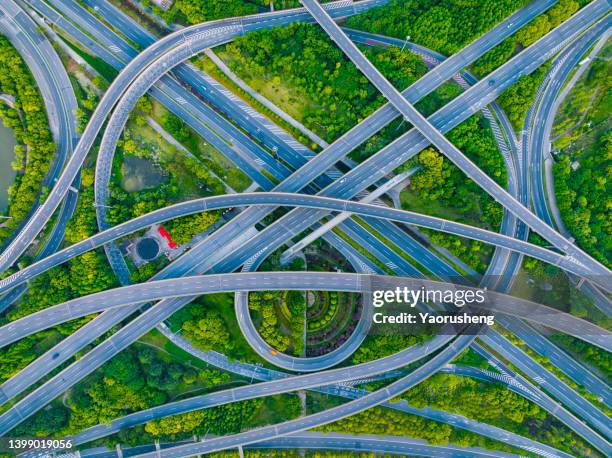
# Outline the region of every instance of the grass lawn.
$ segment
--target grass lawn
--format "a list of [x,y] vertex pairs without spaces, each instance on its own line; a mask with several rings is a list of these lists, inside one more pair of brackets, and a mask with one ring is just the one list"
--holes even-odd
[[[601,135],[609,130],[609,116],[612,99],[606,95],[607,83],[605,70],[601,68],[594,69],[592,63],[590,68],[585,71],[580,77],[561,105],[556,116],[552,134],[555,148],[562,149],[568,154],[578,153],[589,150]],[[612,42],[608,42],[599,55],[603,59],[608,59],[612,54]],[[598,60],[597,67],[601,67],[602,63]]]
[[59,37],[72,49],[79,55],[90,65],[108,81],[111,82],[118,75],[118,71],[108,63],[101,59],[93,56],[85,52],[68,40],[64,38],[60,33]]
[[300,404],[298,396],[293,394],[281,394],[283,395],[278,395],[266,397],[262,406],[254,416],[253,428],[254,427],[280,423],[297,418],[300,414]]
[[[266,75],[254,74],[245,69],[239,76],[252,88],[264,97],[269,100],[298,121],[303,122],[305,115],[308,110],[315,111],[320,108],[313,100],[301,93],[298,97],[295,89],[285,84],[280,77],[275,77],[271,79],[265,78]],[[230,53],[218,49],[218,56],[231,68],[234,61]]]
[[175,345],[170,341],[155,328],[148,333],[140,338],[138,342],[150,346],[157,348],[160,352],[160,358],[166,361],[170,361],[177,362],[202,369],[206,368],[208,365],[199,359],[192,356]]
[[455,221],[464,221],[468,224],[476,226],[482,225],[482,220],[474,215],[465,215],[455,209],[442,205],[436,201],[422,199],[419,195],[408,188],[406,188],[400,192],[400,201],[402,209],[428,215]]

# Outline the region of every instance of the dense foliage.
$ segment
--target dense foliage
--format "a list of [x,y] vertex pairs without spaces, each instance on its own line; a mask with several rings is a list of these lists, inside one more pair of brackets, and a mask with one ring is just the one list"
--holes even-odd
[[487,31],[514,11],[528,2],[524,0],[391,0],[388,4],[348,19],[347,26],[366,31],[405,39],[408,35],[412,41],[447,55],[451,55],[476,38]]
[[291,341],[289,336],[281,333],[279,329],[278,322],[277,308],[282,299],[280,291],[263,291],[261,292],[251,292],[248,297],[249,305],[249,309],[257,312],[257,315],[259,323],[258,330],[264,340],[281,352],[285,352],[289,348]]
[[183,328],[184,336],[192,342],[199,348],[205,351],[213,349],[220,352],[226,352],[231,349],[231,345],[230,336],[225,323],[217,311],[207,311],[204,307],[192,309],[192,313],[197,313],[191,320],[184,323]]
[[[480,382],[470,378],[451,375],[436,374],[425,382],[418,385],[412,389],[404,396],[412,406],[421,408],[426,406],[457,413],[491,424],[501,421],[517,424],[522,424],[526,418],[543,419],[546,413],[539,407],[501,385],[484,382]],[[457,402],[459,398],[462,402]]]
[[532,74],[523,76],[513,85],[504,91],[500,96],[498,100],[500,105],[504,110],[516,131],[520,131],[524,124],[526,115],[533,102],[538,89],[544,79],[547,70],[547,66],[543,66],[534,71]]
[[553,168],[556,201],[565,225],[581,246],[603,263],[609,264],[612,257],[612,219],[610,215],[611,204],[612,154],[612,135],[609,131],[609,114],[612,97],[609,90],[611,77],[610,63],[604,60],[595,60],[588,71],[570,92],[555,121],[555,147],[561,149]]
[[246,15],[258,12],[256,4],[240,0],[176,0],[174,7],[176,11],[183,15],[188,22],[194,24],[221,18]]
[[608,134],[602,141],[599,154],[588,155],[581,159],[580,166],[577,170],[572,171],[571,160],[567,155],[561,156],[555,165],[554,171],[556,200],[563,217],[564,223],[581,246],[586,249],[604,263],[609,265],[612,253],[612,220],[610,216],[610,204],[611,186],[608,180],[612,175],[612,135]]
[[361,345],[355,352],[352,357],[352,363],[359,364],[381,358],[398,352],[417,344],[421,340],[418,336],[402,335],[372,335],[367,337]]
[[288,291],[283,294],[283,307],[288,310],[290,317],[289,325],[292,338],[292,351],[295,356],[302,356],[305,350],[304,345],[304,329],[306,304],[304,294],[302,291]]
[[384,430],[384,434],[417,438],[421,438],[434,445],[445,445],[450,443],[460,446],[477,446],[489,449],[497,449],[512,451],[510,447],[500,443],[459,428],[454,429],[448,424],[440,423],[417,416],[407,414],[397,411],[376,407],[323,427],[321,429],[326,432],[339,431],[355,434],[377,434]]
[[[392,0],[389,4],[348,19],[346,23],[349,27],[404,39],[409,36],[410,40],[446,55],[452,55],[516,10],[526,4],[526,0],[507,0],[501,1],[479,0]],[[574,14],[585,1],[561,0],[547,11],[537,17],[513,35],[488,52],[474,63],[471,68],[477,76],[484,76],[504,63],[517,52],[533,43]],[[526,112],[532,101],[544,73],[540,70],[533,75],[521,78],[518,83],[507,90],[500,100],[516,129],[520,129]]]
[[181,366],[176,364],[166,368],[155,356],[154,352],[143,349],[137,355],[131,351],[125,351],[118,354],[93,375],[84,382],[77,385],[71,394],[67,403],[71,411],[68,430],[76,432],[99,423],[106,423],[131,411],[138,410],[163,403],[168,398],[163,389],[179,382],[182,372]]
[[[417,158],[417,163],[421,168],[416,174],[411,177],[411,188],[426,199],[440,202],[450,207],[455,207],[463,214],[468,215],[475,212],[478,217],[482,215],[488,226],[494,228],[499,225],[501,215],[491,198],[477,185],[470,180],[466,180],[464,173],[431,147],[420,152]],[[504,162],[489,129],[487,121],[483,117],[475,116],[462,123],[450,132],[448,137],[461,151],[474,160],[486,173],[500,184],[505,186],[506,172]]]
[[19,172],[13,184],[9,189],[9,204],[8,215],[13,218],[5,221],[0,228],[0,240],[6,238],[26,217],[39,198],[44,178],[48,171],[56,149],[49,128],[44,103],[29,69],[19,54],[6,38],[0,34],[0,92],[13,96],[15,101],[15,110],[0,103],[0,116],[6,126],[12,129],[18,144],[16,158],[13,165]]
[[[228,45],[222,55],[228,62],[231,68],[250,84],[327,140],[333,140],[369,114],[377,107],[383,103],[383,99],[368,81],[319,28],[310,24],[296,23],[288,26],[250,33]],[[419,58],[407,52],[403,53],[397,48],[386,50],[365,50],[368,56],[398,88],[403,89],[425,72],[425,67]]]
[[150,422],[145,425],[145,431],[155,437],[161,437],[174,439],[181,437],[191,437],[195,434],[204,435],[208,433],[220,435],[239,432],[242,428],[249,424],[257,410],[264,403],[260,398],[247,401],[238,402],[209,409],[195,411]]

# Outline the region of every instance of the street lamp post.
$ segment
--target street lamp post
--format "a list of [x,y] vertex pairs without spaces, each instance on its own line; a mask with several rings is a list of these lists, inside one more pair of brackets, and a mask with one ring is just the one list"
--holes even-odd
[[403,43],[401,50],[399,51],[402,52],[403,52],[404,49],[407,45],[410,39],[410,35],[407,35],[405,39],[404,45]]

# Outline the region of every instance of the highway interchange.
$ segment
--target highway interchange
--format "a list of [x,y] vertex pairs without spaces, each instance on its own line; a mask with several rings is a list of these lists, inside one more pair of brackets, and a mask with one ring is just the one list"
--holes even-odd
[[[393,447],[425,456],[460,456],[451,448],[437,450],[418,443],[374,445],[370,439],[321,438],[295,433],[336,420],[385,402],[436,372],[447,370],[447,364],[469,345],[486,353],[472,335],[434,337],[433,344],[413,347],[386,359],[344,369],[325,370],[350,356],[364,338],[349,340],[342,350],[320,358],[300,358],[271,354],[245,313],[245,294],[238,292],[259,289],[286,289],[304,287],[309,279],[281,272],[264,280],[256,273],[230,274],[224,285],[222,272],[255,270],[273,250],[333,211],[369,216],[367,222],[406,250],[424,254],[422,263],[439,278],[451,277],[458,272],[398,229],[392,221],[435,229],[494,244],[497,248],[488,270],[504,274],[497,290],[506,291],[523,255],[539,258],[590,282],[586,282],[604,305],[610,302],[594,283],[610,293],[609,271],[554,229],[541,189],[543,154],[535,154],[550,132],[531,125],[529,153],[521,156],[506,119],[494,108],[507,140],[508,192],[487,177],[442,135],[495,99],[505,88],[555,55],[572,38],[579,37],[559,54],[559,64],[549,73],[557,79],[544,92],[535,116],[550,120],[556,110],[557,94],[572,69],[594,42],[609,33],[608,1],[596,0],[480,82],[467,75],[471,87],[427,120],[412,107],[414,103],[556,2],[536,0],[448,59],[420,49],[428,58],[443,61],[401,94],[392,87],[327,15],[343,17],[386,3],[377,0],[357,2],[343,1],[325,5],[327,12],[314,0],[303,1],[306,8],[390,102],[316,155],[239,101],[208,76],[182,62],[193,55],[254,29],[313,19],[303,10],[291,10],[196,25],[158,40],[104,0],[86,0],[119,30],[130,30],[129,39],[146,49],[139,53],[77,4],[64,0],[26,0],[29,5],[121,71],[100,102],[72,155],[74,118],[65,110],[59,124],[66,131],[58,139],[58,164],[68,163],[59,177],[60,165],[49,175],[57,184],[0,257],[0,264],[5,271],[24,252],[60,205],[63,210],[38,261],[0,281],[0,292],[7,293],[0,304],[10,305],[26,288],[28,280],[86,251],[103,246],[121,283],[128,284],[128,269],[112,241],[158,222],[198,212],[231,207],[248,207],[153,278],[158,282],[131,286],[134,298],[114,289],[90,299],[94,309],[75,312],[75,304],[65,303],[65,316],[50,309],[1,328],[4,344],[83,313],[107,310],[0,386],[0,403],[8,401],[149,301],[167,297],[0,415],[0,433],[7,432],[155,326],[162,330],[164,320],[207,289],[198,290],[198,279],[224,291],[236,291],[237,313],[244,335],[258,353],[277,367],[314,374],[270,379],[270,385],[258,384],[244,388],[246,399],[370,377],[442,350],[418,368],[379,391],[362,393],[347,404],[299,419],[201,443],[181,444],[159,451],[141,450],[137,456],[183,456],[257,443],[286,447],[384,450],[393,453]],[[220,196],[176,204],[113,227],[108,226],[105,215],[112,159],[119,136],[136,101],[148,90],[251,177],[265,192]],[[379,186],[392,170],[429,144],[429,140],[507,209],[500,234],[406,211],[349,200],[372,185]],[[608,417],[552,374],[543,372],[546,390],[569,407],[573,414],[523,378],[522,393],[536,401],[606,455],[610,453]],[[59,251],[65,225],[71,215],[78,195],[68,190],[78,188],[78,171],[107,118],[96,166],[96,197],[99,234]],[[416,127],[361,164],[351,164],[352,170],[341,178],[329,168],[398,115],[398,111]],[[542,352],[550,352],[562,371],[569,372],[610,404],[609,387],[538,334],[514,317],[503,325]],[[400,258],[362,226],[349,219],[338,226],[355,239],[368,243],[380,259],[396,259],[395,275],[421,278],[423,274]],[[491,328],[479,338],[532,378],[541,371],[535,362]],[[357,272],[375,272],[377,267],[329,232],[323,236],[353,262]],[[1,26],[9,16],[23,29],[35,35],[34,22],[11,1],[2,6]],[[251,228],[278,206],[298,207],[260,232]],[[526,450],[540,450],[546,456],[566,456],[561,452],[518,436],[506,440]],[[525,242],[528,230],[515,216],[556,246],[563,254]],[[324,274],[314,289],[342,289],[342,275]],[[577,334],[608,350],[611,336],[602,330]],[[545,315],[547,326],[576,330],[576,319]],[[214,393],[220,401],[205,401],[199,408],[237,400],[241,394],[231,390]],[[201,101],[205,99],[260,141],[261,146]],[[532,160],[534,214],[530,209],[527,159]],[[51,92],[67,99],[55,103],[63,108],[74,102],[65,87]],[[502,437],[500,432],[477,423],[473,428],[496,439]],[[40,88],[55,78],[41,70],[34,72]],[[480,450],[466,449],[467,456],[506,456]],[[57,10],[92,33],[93,40],[60,15]],[[157,409],[154,419],[179,412],[170,407]],[[214,143],[215,131],[232,140],[232,145]],[[204,87],[197,96],[176,81],[186,81],[191,88]],[[275,186],[259,169],[259,165],[282,184]],[[350,37],[362,42],[376,37],[355,37]],[[42,53],[35,45],[27,54]],[[235,364],[225,370],[244,370]],[[41,51],[58,58],[51,49]],[[353,291],[363,285],[353,281]],[[23,34],[13,36],[18,44]],[[202,253],[216,253],[203,259]]]
[[[293,233],[293,231],[297,232],[296,229],[298,223],[295,221],[299,221],[299,224],[304,224],[303,219],[298,218],[298,214],[294,214],[293,220],[287,222],[283,219],[279,220],[280,226],[274,225],[270,228],[268,228],[266,233],[262,235],[258,244],[252,248],[250,252],[254,252],[258,254],[260,259],[264,258],[261,253],[272,251],[278,245],[269,243],[270,239],[277,243],[281,243],[281,234]],[[235,227],[230,224],[226,226],[227,230],[219,234],[215,234],[210,238],[205,240],[203,244],[198,248],[203,252],[208,252],[215,247],[224,246],[225,243],[242,231],[245,224],[246,214],[252,215],[256,212],[245,212],[245,214],[241,215],[234,221],[231,223],[235,223]],[[337,154],[348,152],[346,148],[347,141],[354,141],[361,134],[354,129],[353,135],[347,135],[343,137],[342,141],[337,142],[328,149],[327,148],[327,153],[331,155],[332,153]],[[371,172],[372,168],[379,168],[379,165],[371,166],[369,168],[361,167],[360,170],[368,174],[367,179],[372,181]],[[326,154],[321,154],[308,164],[314,167],[318,165],[317,161],[327,157]],[[378,163],[387,164],[387,167],[391,167],[393,163],[388,164],[389,158],[384,156],[377,158],[379,159]],[[478,43],[480,52],[484,52],[487,48],[486,47],[487,40],[482,40],[485,41],[485,45]],[[210,259],[207,259],[207,263],[204,267],[205,271],[214,265]],[[224,267],[224,269],[232,270],[240,265],[237,263]],[[245,262],[244,256],[246,256],[244,250],[241,250],[240,255],[244,257],[237,262]],[[122,110],[119,116],[125,118],[127,114],[128,110]],[[371,127],[372,123],[370,122],[366,124],[362,122],[361,126],[367,125],[367,127]],[[109,147],[108,150],[111,155],[114,148]],[[223,238],[217,242],[216,235],[218,235]],[[276,232],[268,232],[276,226]],[[247,259],[246,262],[252,264],[253,261]],[[402,146],[401,144],[396,146],[398,150]],[[344,183],[348,184],[350,180],[346,179]],[[331,192],[335,192],[332,184]],[[254,220],[246,220],[253,224]],[[337,160],[342,156],[338,156],[334,159]],[[395,159],[395,163],[399,162],[399,159]],[[361,182],[360,185],[369,184]],[[526,61],[530,56],[525,56]],[[415,93],[411,91],[406,91],[413,94]],[[299,213],[300,218],[304,216]],[[233,233],[230,228],[235,229]],[[104,157],[105,153],[99,156]],[[323,170],[323,166],[321,168],[317,170]],[[195,249],[193,253],[198,253]],[[275,363],[279,363],[278,358]],[[441,77],[439,82],[443,81]],[[414,150],[412,154],[417,153]],[[306,169],[306,168],[300,170],[300,172]],[[417,82],[415,86],[419,86]],[[121,125],[120,121],[117,125]],[[384,169],[379,169],[381,172]],[[195,44],[190,47],[193,48]],[[132,99],[135,100],[137,96]],[[337,148],[333,149],[335,145]],[[557,35],[558,38],[561,35]],[[542,48],[546,49],[548,48],[544,47]],[[142,88],[138,89],[142,91]],[[366,129],[360,129],[363,131]],[[390,169],[386,170],[390,172]],[[338,184],[338,180],[337,182],[334,184]],[[299,176],[299,171],[297,175]],[[332,165],[330,164],[325,166]]]

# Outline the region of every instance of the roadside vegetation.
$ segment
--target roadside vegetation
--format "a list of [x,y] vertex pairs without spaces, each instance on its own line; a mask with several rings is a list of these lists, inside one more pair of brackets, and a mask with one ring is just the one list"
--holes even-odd
[[45,191],[42,184],[54,158],[56,147],[51,134],[43,100],[34,79],[22,58],[6,37],[0,35],[0,67],[4,70],[0,71],[0,92],[14,97],[15,109],[0,103],[0,116],[5,126],[11,128],[18,143],[15,149],[15,159],[12,166],[17,172],[14,183],[8,190],[9,204],[7,215],[11,219],[3,220],[0,229],[0,242],[6,239],[23,222]]
[[[612,177],[612,135],[609,130],[609,117],[612,98],[609,89],[612,79],[612,66],[608,60],[596,59],[571,90],[556,116],[553,134],[553,146],[557,153],[553,169],[554,174],[555,196],[565,226],[576,239],[577,243],[600,261],[609,266],[612,258],[612,221],[610,213],[612,189],[610,181]],[[608,45],[601,56],[609,56],[612,46]]]
[[[224,47],[220,55],[250,85],[330,142],[336,139],[384,103],[382,97],[315,25],[298,24],[249,34]],[[253,382],[208,366],[169,343],[153,330],[16,428],[13,434],[61,437],[133,412],[165,403]],[[113,164],[109,220],[113,225],[179,201],[247,189],[251,181],[192,132],[183,121],[146,97],[140,100],[121,138]],[[610,85],[608,62],[595,65],[563,110],[557,147],[563,149],[555,173],[559,204],[567,225],[582,245],[606,260],[610,257],[609,189],[606,181],[612,157],[612,135],[597,127],[609,113],[609,95],[602,88]],[[579,456],[596,456],[586,443],[542,409],[500,384],[437,373],[400,397],[414,407],[445,410],[521,434]],[[248,294],[249,307],[261,336],[278,350],[298,356],[324,353],[349,338],[352,324],[340,314],[356,320],[359,310],[356,295],[333,292],[263,291]],[[527,0],[392,0],[388,6],[348,20],[348,25],[413,40],[450,55],[524,4]],[[503,217],[501,207],[434,148],[427,148],[399,169],[419,168],[401,195],[402,208],[497,230]],[[246,429],[296,418],[303,412],[298,395],[284,395],[244,401],[155,420],[101,440],[96,445],[130,445],[236,433]],[[22,173],[9,210],[22,218],[36,201],[53,149],[42,104],[22,63],[0,36],[0,63],[16,71],[0,73],[0,91],[14,95],[21,105],[19,111],[2,108],[0,114],[22,142],[16,162]],[[262,363],[241,334],[234,311],[234,294],[201,296],[168,319],[171,330],[181,334],[199,350],[220,352],[235,360]],[[35,278],[21,301],[0,319],[1,324],[71,298],[118,286],[102,250],[94,250]],[[459,428],[376,406],[346,419],[318,428],[323,431],[396,435],[421,438],[430,443],[481,447],[517,453],[517,449]],[[448,133],[448,138],[500,185],[506,185],[507,172],[486,119],[476,114]],[[560,0],[553,9],[477,62],[473,68],[482,77],[572,14],[582,4],[572,0]],[[194,23],[236,15],[251,14],[269,7],[269,0],[176,0],[169,12],[153,9],[167,20]],[[93,317],[84,317],[19,341],[0,352],[0,382],[7,379]],[[395,48],[365,48],[366,55],[402,90],[427,71],[418,57]],[[73,244],[96,233],[93,160],[84,167],[78,207],[66,230],[66,244]],[[475,270],[484,272],[493,249],[482,243],[431,231],[423,231],[432,243],[448,249]],[[425,341],[429,336],[369,335],[350,360],[354,364],[372,361]],[[504,93],[500,99],[515,127],[520,126],[545,69],[540,69]],[[213,226],[221,217],[219,212],[206,212],[167,222],[166,227],[179,245]],[[351,155],[360,163],[411,127],[398,119]],[[559,338],[559,343],[609,377],[610,361],[598,349],[571,339]],[[287,270],[348,269],[328,253],[310,256],[306,250],[306,263],[298,258]],[[427,116],[461,92],[457,86],[447,83],[417,106]],[[98,101],[93,93],[80,98],[78,117],[82,128]],[[526,265],[532,275],[561,275],[558,270],[528,259]],[[152,262],[134,272],[133,281],[146,281],[160,265]],[[462,364],[487,368],[485,360],[469,350],[459,360]],[[245,457],[296,456],[294,451],[245,451]],[[328,408],[340,400],[309,393],[307,399]],[[303,456],[324,457],[362,456],[355,453],[304,452]],[[151,126],[149,116],[185,148],[175,145]],[[276,0],[275,8],[298,6],[298,0]],[[572,303],[572,312],[580,316],[582,303]],[[277,254],[262,265],[262,271],[277,261]],[[572,161],[578,161],[581,167],[572,171]],[[330,345],[315,346],[328,337]],[[211,456],[235,456],[234,451]],[[385,384],[368,384],[372,390]]]
[[504,91],[498,99],[499,104],[507,115],[515,131],[520,132],[524,125],[527,113],[534,101],[538,89],[543,81],[549,65],[545,65],[540,67],[529,75],[522,76],[516,83]]
[[605,380],[609,383],[612,378],[612,358],[608,352],[600,348],[583,341],[567,335],[560,334],[556,334],[551,337],[554,342],[562,348],[569,352],[572,356],[586,363],[592,368]]
[[202,296],[175,313],[168,321],[171,328],[174,332],[179,332],[197,348],[204,351],[215,351],[226,354],[230,358],[243,361],[256,362],[262,361],[260,357],[253,351],[243,336],[234,313],[234,295],[230,293],[222,293]]
[[[449,425],[431,420],[418,416],[379,407],[375,407],[366,411],[320,428],[323,432],[341,432],[353,434],[378,434],[382,431],[389,435],[424,439],[428,443],[432,445],[454,445],[466,447],[471,446],[480,447],[491,450],[499,450],[516,453],[517,450],[504,444],[465,430],[457,428],[453,428]],[[520,456],[529,456],[522,452]]]
[[[111,224],[117,224],[166,206],[186,200],[225,193],[225,186],[217,176],[212,174],[196,156],[168,142],[147,123],[146,117],[153,111],[153,106],[147,97],[138,102],[137,110],[131,118],[118,145],[118,152],[115,156],[113,164],[113,175],[111,181],[111,207],[108,211],[108,218]],[[205,212],[175,219],[164,224],[177,244],[182,244],[191,240],[193,234],[201,232],[215,223],[219,216],[219,212]],[[187,141],[191,139],[191,132],[186,126],[173,122],[179,118],[166,113],[162,119],[163,127],[178,140]]]
[[452,0],[392,0],[387,4],[346,20],[348,27],[398,38],[404,40],[408,36],[414,42],[449,56],[453,54],[521,7],[529,2],[525,0],[472,0],[468,1]]
[[[40,435],[61,437],[101,423],[107,423],[126,414],[176,400],[184,396],[208,393],[212,389],[224,389],[236,384],[238,380],[213,369],[200,369],[176,360],[171,356],[148,345],[136,344],[117,355],[98,370],[71,389],[63,399],[54,401],[51,409],[41,411],[21,424],[15,431],[24,434],[33,431]],[[115,436],[103,439],[102,443],[112,445],[117,441],[124,445],[136,445],[145,441],[150,443],[159,437],[172,440],[192,437],[195,432],[203,435],[208,431],[213,434],[225,434],[239,431],[253,420],[264,404],[263,400],[257,399],[162,419],[122,431]]]
[[510,59],[513,55],[532,44],[570,17],[583,6],[589,3],[590,0],[560,0],[548,10],[534,19],[511,36],[480,58],[472,65],[472,69],[477,76],[482,77],[494,70]]
[[[400,167],[401,171],[416,167],[421,167],[410,179],[410,184],[400,195],[402,207],[407,210],[415,211],[497,231],[500,226],[503,214],[502,209],[488,194],[472,181],[466,178],[462,171],[455,166],[436,150],[430,147],[425,149],[412,160]],[[507,174],[504,163],[487,121],[480,114],[470,118],[449,132],[448,137],[455,145],[497,182],[505,187]],[[475,271],[484,272],[493,249],[490,245],[479,242],[421,228],[422,233],[428,234],[432,242],[447,249],[464,261]]]
[[[156,135],[148,125],[142,123],[143,113],[148,113],[153,109],[146,98],[139,102],[139,112],[130,121],[126,136],[122,139],[115,163],[116,173],[112,183],[113,199],[123,199],[124,205],[108,209],[113,223],[136,216],[187,198],[224,193],[224,185],[209,173],[196,159],[183,155]],[[15,306],[11,307],[0,319],[2,324],[56,304],[78,297],[117,286],[117,282],[102,249],[88,252],[46,272],[31,281],[28,290]],[[73,332],[93,317],[85,317],[41,332],[8,346],[0,354],[0,380],[8,379],[62,339]],[[93,235],[97,230],[94,202],[94,161],[88,161],[82,171],[81,187],[77,207],[66,228],[65,245],[76,243]],[[138,192],[126,192],[122,187],[121,164],[125,157],[149,162],[153,172],[159,173],[160,183],[152,189],[144,189]],[[193,233],[203,231],[217,220],[218,212],[205,212],[174,220],[166,225],[177,243],[184,243],[191,239]],[[96,94],[76,86],[79,105],[79,116],[86,122],[97,102]],[[151,263],[134,273],[135,278],[145,281],[156,272],[159,264]],[[165,172],[160,172],[154,159],[160,159]],[[46,120],[40,99],[37,108]]]

